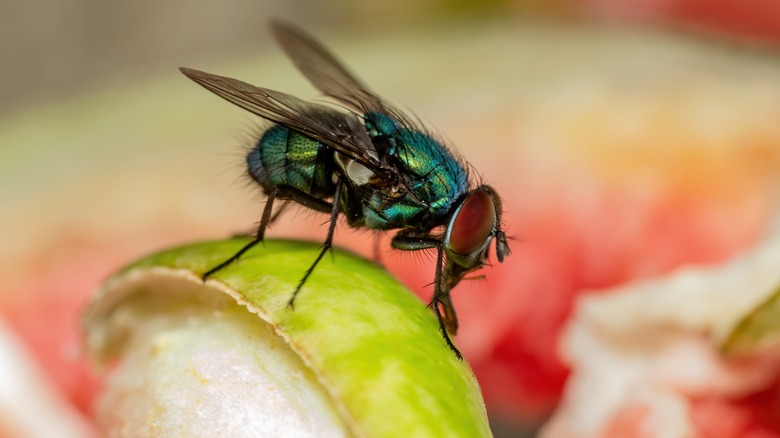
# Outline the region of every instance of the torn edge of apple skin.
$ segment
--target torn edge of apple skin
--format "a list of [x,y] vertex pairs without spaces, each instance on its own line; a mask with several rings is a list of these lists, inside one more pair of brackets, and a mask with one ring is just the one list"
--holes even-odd
[[[250,251],[203,283],[199,275],[227,258],[247,242],[243,237],[229,240],[191,244],[144,257],[110,278],[95,294],[83,316],[88,352],[100,361],[116,363],[106,375],[106,390],[97,403],[96,415],[104,430],[138,420],[137,432],[160,432],[163,421],[151,421],[149,415],[168,412],[171,428],[198,428],[217,423],[242,437],[246,432],[267,433],[267,429],[254,429],[270,422],[276,435],[307,436],[307,430],[315,436],[491,436],[480,388],[467,362],[458,360],[442,339],[434,316],[418,298],[374,263],[338,249],[333,263],[319,266],[297,298],[294,311],[287,306],[289,295],[317,252],[317,244],[297,241],[270,240]],[[262,373],[264,357],[292,370],[283,378],[269,378]],[[207,358],[241,358],[239,363],[216,363],[229,371],[220,373]],[[277,394],[273,410],[252,394]],[[236,369],[243,370],[251,383],[235,382]],[[225,417],[231,406],[240,408],[241,418]],[[132,413],[135,418],[118,418],[116,412]],[[182,361],[173,360],[169,353],[182,354]],[[158,429],[151,431],[142,428],[151,423]],[[166,394],[179,395],[175,404]],[[302,416],[292,412],[317,413]],[[209,335],[218,342],[203,340]],[[132,404],[117,409],[121,402]]]

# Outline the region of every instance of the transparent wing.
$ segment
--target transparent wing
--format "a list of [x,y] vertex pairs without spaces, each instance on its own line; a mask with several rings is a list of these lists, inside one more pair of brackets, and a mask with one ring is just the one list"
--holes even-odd
[[350,108],[363,114],[375,112],[387,115],[399,125],[413,131],[425,131],[423,124],[407,115],[390,104],[384,101],[372,92],[345,67],[327,48],[306,32],[291,24],[277,20],[271,22],[270,26],[277,41],[299,70],[318,90],[344,104]]
[[387,105],[370,91],[338,61],[334,55],[314,38],[300,29],[290,24],[278,21],[273,21],[270,26],[277,41],[299,70],[315,87],[325,94],[339,101],[353,109],[364,113],[372,111],[388,113]]
[[287,94],[254,86],[238,80],[183,67],[179,70],[198,84],[230,102],[261,117],[289,128],[313,139],[317,140],[367,167],[379,175],[383,175],[387,170],[381,168],[374,145],[355,113],[343,113],[327,107],[310,103]]

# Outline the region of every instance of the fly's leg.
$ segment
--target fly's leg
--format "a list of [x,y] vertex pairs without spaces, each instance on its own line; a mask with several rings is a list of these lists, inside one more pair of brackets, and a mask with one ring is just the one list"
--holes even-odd
[[232,256],[215,267],[209,270],[201,276],[204,281],[212,275],[237,260],[250,249],[264,240],[264,233],[269,223],[275,219],[277,215],[271,216],[274,200],[278,198],[293,201],[315,210],[323,212],[330,212],[332,208],[331,204],[320,199],[312,197],[297,189],[290,186],[281,185],[275,187],[268,195],[259,226],[253,240],[248,243]]
[[246,252],[264,239],[265,230],[269,222],[274,201],[281,191],[280,187],[276,187],[269,193],[259,226],[254,239],[247,244],[232,256],[218,265],[204,273],[201,277],[204,281],[213,274],[224,268],[238,259]]
[[[443,280],[443,266],[441,269],[437,266],[437,275],[438,280],[435,279],[434,298],[428,307],[433,307],[433,303],[441,303],[444,312],[443,319],[448,331],[454,335],[457,334],[458,326],[457,314],[456,313],[450,297],[450,290],[451,286]],[[391,244],[395,249],[411,251],[437,248],[437,262],[440,257],[443,258],[443,245],[441,241],[428,235],[416,235],[408,233],[400,233],[393,237]]]
[[314,262],[306,272],[300,281],[288,302],[289,308],[294,308],[294,301],[307,279],[312,273],[326,252],[330,250],[332,246],[333,236],[338,217],[340,206],[339,202],[342,182],[340,177],[336,185],[336,191],[333,197],[333,201],[330,205],[330,221],[327,235],[325,241],[321,247],[320,252]]
[[456,335],[458,330],[458,320],[454,305],[452,303],[449,290],[446,291],[442,290],[440,294],[439,301],[441,303],[444,313],[443,318],[448,331],[454,335]]
[[[434,281],[434,293],[430,305],[433,309],[439,323],[440,329],[447,344],[459,360],[462,360],[462,355],[449,337],[447,327],[453,327],[457,329],[458,323],[449,296],[449,291],[445,292],[442,291],[442,276],[444,256],[444,246],[440,243],[438,247],[436,269]],[[455,318],[454,322],[450,320],[445,320],[439,306],[440,302],[445,309],[445,316],[448,318]]]
[[[439,324],[440,330],[445,341],[449,347],[455,354],[458,359],[462,361],[462,355],[452,341],[448,333],[448,329],[455,335],[458,327],[457,317],[449,295],[449,290],[444,290],[443,283],[444,246],[441,240],[425,235],[421,236],[399,233],[392,238],[391,245],[397,249],[410,251],[437,248],[436,268],[434,282],[434,291],[432,299],[428,307],[432,308]],[[442,315],[442,307],[444,310]]]
[[[282,200],[283,202],[279,208],[271,216],[268,222],[268,226],[266,228],[270,227],[287,208],[289,206],[289,202],[285,202]],[[256,235],[256,233],[253,234],[251,230],[250,232],[232,234],[231,237],[235,238],[242,237],[251,237]]]

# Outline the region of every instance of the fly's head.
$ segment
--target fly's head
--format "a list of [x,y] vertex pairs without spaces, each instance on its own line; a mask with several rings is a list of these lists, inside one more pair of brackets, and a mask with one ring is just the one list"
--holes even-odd
[[502,211],[499,197],[490,186],[482,185],[468,193],[456,207],[445,230],[444,245],[447,257],[447,264],[444,271],[444,285],[448,290],[455,286],[467,273],[480,268],[486,264],[491,243],[495,239],[495,253],[498,261],[503,262],[504,258],[510,254],[506,236],[501,227],[501,219]]

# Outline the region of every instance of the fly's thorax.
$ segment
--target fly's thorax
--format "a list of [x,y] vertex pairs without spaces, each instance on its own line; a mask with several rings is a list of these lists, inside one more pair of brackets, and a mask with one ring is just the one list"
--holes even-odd
[[[399,128],[399,124],[387,114],[376,112],[369,112],[364,115],[364,123],[365,127],[375,144],[383,138],[387,138],[392,140],[395,136]],[[395,151],[389,150],[383,150],[380,152],[392,154]]]
[[398,227],[405,227],[417,222],[422,227],[432,227],[444,225],[452,210],[454,202],[468,192],[470,184],[467,171],[445,145],[423,130],[408,122],[399,121],[387,114],[376,112],[367,112],[364,117],[364,123],[377,151],[387,160],[387,166],[394,169],[395,174],[400,178],[399,184],[382,189],[367,207],[373,212],[366,212],[367,217],[373,213]]
[[333,196],[335,189],[335,184],[332,180],[332,175],[335,170],[332,151],[328,147],[317,141],[280,125],[275,125],[265,131],[247,157],[247,163],[250,176],[268,191],[277,186],[284,185],[291,186],[307,194],[321,199]]

